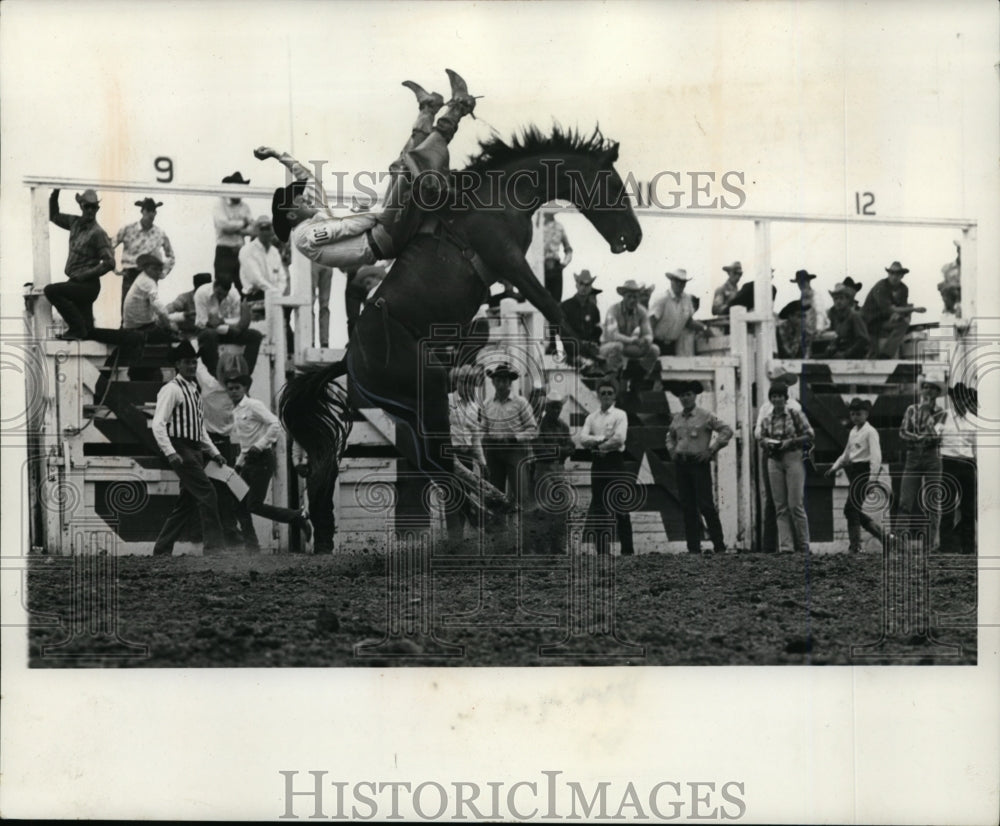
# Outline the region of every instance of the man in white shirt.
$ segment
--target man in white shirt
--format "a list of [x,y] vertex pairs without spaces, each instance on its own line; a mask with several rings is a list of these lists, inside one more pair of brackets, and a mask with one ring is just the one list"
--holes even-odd
[[281,258],[281,252],[275,243],[275,238],[271,219],[266,216],[261,216],[256,219],[255,225],[257,236],[239,250],[240,276],[242,282],[244,295],[250,298],[251,294],[272,292],[282,296],[288,292],[288,276]]
[[694,319],[695,308],[691,295],[685,292],[686,283],[692,279],[683,268],[665,274],[670,284],[670,290],[654,304],[649,313],[654,342],[659,349],[660,355],[695,356],[695,333],[707,333],[708,329],[704,324]]
[[[238,292],[242,292],[240,272],[239,252],[245,243],[245,239],[254,233],[252,212],[248,204],[239,197],[227,197],[220,198],[213,211],[213,221],[216,234],[216,247],[214,263],[214,274],[228,276],[230,281],[234,283]],[[238,171],[221,179],[222,184],[236,184],[248,186],[251,182]]]
[[847,520],[850,552],[859,552],[861,548],[861,527],[881,541],[883,537],[883,529],[862,510],[870,481],[876,479],[881,472],[882,456],[879,433],[867,421],[872,405],[868,400],[854,398],[849,405],[849,415],[853,426],[849,434],[845,450],[824,475],[832,478],[842,467],[846,472],[850,483],[843,514]]
[[181,493],[174,507],[165,520],[154,545],[153,555],[171,555],[174,545],[196,511],[201,524],[204,552],[208,554],[224,550],[223,532],[219,517],[216,491],[204,471],[203,450],[220,466],[227,464],[207,434],[199,385],[196,380],[197,355],[189,342],[183,342],[170,353],[178,375],[159,390],[151,427],[153,437],[180,481]]
[[520,509],[525,512],[530,492],[530,479],[532,451],[531,445],[538,433],[537,424],[528,401],[524,397],[511,395],[512,381],[520,375],[507,363],[502,363],[485,374],[493,381],[494,397],[483,406],[483,433],[482,438],[490,481],[499,491],[506,494],[511,501],[517,502]]
[[[588,415],[578,438],[579,445],[592,451],[591,482],[591,500],[588,512],[588,524],[592,517],[607,517],[613,515],[616,523],[622,555],[634,555],[634,549],[630,514],[619,507],[616,501],[621,497],[621,487],[636,483],[624,468],[624,452],[627,435],[627,414],[615,406],[618,390],[617,384],[610,378],[600,380],[597,390],[601,407]],[[591,527],[589,524],[584,537],[595,542],[597,554],[609,554],[611,549],[611,532],[601,526]]]
[[249,328],[249,319],[244,317],[241,311],[240,296],[229,277],[219,273],[211,284],[204,285],[195,291],[195,325],[198,330],[199,355],[212,376],[217,376],[219,358],[217,346],[221,343],[234,343],[244,345],[244,357],[249,371],[252,375],[263,336],[259,331]]
[[160,299],[158,292],[158,283],[165,275],[165,264],[156,254],[144,253],[135,260],[138,272],[124,300],[122,314],[122,328],[128,330],[150,331],[156,328],[175,331],[177,327],[171,320],[165,303]]
[[280,422],[264,403],[247,395],[251,382],[250,376],[241,375],[227,380],[226,390],[233,404],[233,425],[230,436],[240,451],[235,464],[237,470],[250,489],[237,511],[245,546],[249,552],[259,552],[259,543],[252,520],[252,513],[275,522],[297,525],[307,540],[311,537],[312,529],[303,511],[270,505],[264,501],[276,468],[275,450],[281,430]]
[[943,513],[940,528],[940,545],[942,552],[976,554],[977,502],[977,463],[975,455],[975,426],[968,421],[967,413],[977,413],[978,401],[977,392],[961,382],[948,389],[949,404],[946,409],[946,417],[941,437],[942,477],[953,482],[959,493],[958,507],[954,511]]

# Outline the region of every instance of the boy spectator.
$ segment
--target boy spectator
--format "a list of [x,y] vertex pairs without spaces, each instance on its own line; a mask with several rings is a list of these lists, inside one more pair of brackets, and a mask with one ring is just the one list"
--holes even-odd
[[864,359],[869,347],[869,336],[868,331],[859,311],[854,306],[855,291],[844,283],[838,283],[830,293],[835,305],[828,312],[831,330],[836,336],[826,357],[833,359]]

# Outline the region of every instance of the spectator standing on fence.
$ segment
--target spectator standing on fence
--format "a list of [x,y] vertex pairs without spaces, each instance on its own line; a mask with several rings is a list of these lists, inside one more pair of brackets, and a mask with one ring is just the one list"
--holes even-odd
[[708,329],[704,324],[694,319],[695,308],[692,296],[684,290],[691,278],[683,268],[665,273],[671,286],[666,294],[655,302],[649,313],[654,342],[661,356],[693,356],[695,352],[695,333],[707,333]]
[[733,429],[712,413],[697,406],[697,397],[705,389],[700,381],[675,382],[673,392],[681,402],[682,410],[673,416],[666,438],[666,448],[675,466],[678,495],[683,515],[688,553],[699,553],[701,549],[702,525],[701,519],[704,518],[715,553],[725,553],[725,541],[713,493],[711,464],[718,452],[727,445],[733,436]]
[[600,355],[606,362],[608,369],[615,373],[623,371],[627,360],[637,360],[648,376],[658,368],[660,353],[659,349],[653,342],[653,333],[647,313],[639,304],[639,294],[642,289],[634,279],[629,279],[616,290],[623,299],[610,307],[605,317]]
[[944,409],[937,406],[937,401],[943,392],[943,383],[925,378],[920,384],[920,401],[907,407],[900,430],[900,436],[907,447],[900,489],[900,513],[908,515],[916,515],[922,510],[926,510],[929,520],[929,548],[936,549],[938,545],[938,531],[940,519],[940,507],[937,495],[933,492],[925,497],[920,496],[923,485],[936,488],[940,484],[942,469],[941,445],[946,416]]
[[228,343],[243,345],[248,374],[253,373],[263,336],[260,332],[249,327],[249,309],[241,304],[240,295],[227,275],[217,275],[212,284],[204,285],[195,291],[196,325],[198,332],[199,354],[209,372],[217,377],[219,362],[219,344]]
[[141,217],[139,221],[120,228],[114,240],[114,247],[123,247],[121,262],[122,288],[121,306],[124,314],[124,303],[130,288],[141,270],[138,260],[142,254],[153,254],[161,260],[163,269],[162,277],[166,277],[171,271],[175,263],[174,253],[168,236],[162,229],[154,224],[158,208],[164,204],[149,197],[134,203],[141,211]]
[[893,359],[898,358],[902,342],[908,331],[911,316],[913,312],[924,313],[927,309],[908,304],[908,288],[901,279],[911,270],[902,266],[897,260],[886,269],[887,276],[875,284],[869,292],[862,308],[862,315],[870,336],[868,359]]
[[729,314],[731,303],[739,293],[739,282],[743,274],[742,266],[740,261],[734,261],[733,263],[722,268],[727,274],[727,281],[713,292],[712,315],[719,316]]
[[154,545],[153,555],[171,555],[175,544],[196,511],[201,524],[203,547],[206,554],[223,551],[224,542],[215,489],[205,473],[203,452],[207,451],[213,461],[221,467],[227,462],[206,433],[201,393],[196,378],[198,363],[197,355],[190,343],[185,341],[173,349],[171,357],[176,366],[177,376],[162,387],[158,393],[151,429],[156,442],[179,479],[181,491],[174,507],[165,519]]
[[530,474],[531,444],[537,434],[537,425],[528,402],[524,397],[511,395],[512,381],[520,375],[507,363],[502,363],[485,374],[493,381],[494,397],[485,404],[483,411],[483,441],[490,482],[524,512],[530,498]]
[[833,359],[863,359],[868,351],[869,345],[869,333],[860,312],[856,309],[854,299],[855,291],[844,283],[838,283],[830,293],[835,304],[828,312],[831,332],[836,335],[827,357]]
[[[544,286],[556,302],[562,302],[563,280],[563,270],[572,262],[573,250],[563,226],[556,220],[553,213],[548,212],[543,215]],[[547,331],[548,344],[546,354],[556,353],[555,336],[558,332],[558,328],[550,326]]]
[[595,529],[590,520],[594,518],[614,516],[622,555],[634,555],[634,549],[630,514],[622,505],[622,498],[628,498],[628,491],[636,482],[625,469],[624,454],[628,426],[626,413],[615,406],[618,390],[616,382],[611,377],[599,380],[597,390],[600,408],[587,416],[578,440],[581,446],[592,451],[591,480],[591,499],[588,511],[588,525],[584,536],[594,542],[598,554],[609,554],[611,549],[611,533],[604,528]]
[[814,441],[814,432],[803,414],[787,409],[788,391],[784,385],[773,384],[768,395],[773,411],[761,421],[761,443],[766,454],[771,496],[774,502],[777,525],[779,552],[795,551],[809,553],[809,531],[804,499],[805,491],[805,476],[804,449]]
[[195,323],[196,315],[194,296],[197,289],[203,285],[211,283],[213,276],[209,273],[198,273],[193,276],[193,289],[180,294],[166,306],[170,319],[174,322],[181,333],[188,335],[196,334],[197,330]]
[[[216,246],[214,264],[214,272],[216,276],[222,275],[228,276],[240,295],[243,291],[240,273],[239,253],[244,245],[246,238],[253,235],[254,223],[251,208],[239,197],[223,196],[216,205],[212,215],[216,234]],[[245,180],[238,171],[223,178],[221,182],[227,184],[249,185],[251,180]]]
[[65,214],[59,211],[59,189],[53,189],[49,202],[49,218],[52,223],[69,231],[69,252],[64,271],[68,280],[62,283],[45,285],[43,292],[49,302],[59,313],[67,324],[67,331],[55,337],[64,340],[88,339],[94,327],[93,306],[101,290],[100,277],[114,269],[115,261],[110,238],[95,219],[101,204],[96,192],[90,188],[75,196],[82,213],[78,216]]
[[861,552],[861,527],[881,541],[883,537],[883,529],[862,510],[868,494],[869,485],[877,479],[881,471],[882,455],[879,433],[868,422],[872,402],[855,397],[849,405],[849,414],[852,425],[844,451],[824,474],[832,478],[841,469],[845,470],[849,482],[844,512],[848,527],[849,552]]
[[252,553],[259,551],[259,543],[253,523],[252,515],[257,515],[274,522],[297,525],[307,541],[311,538],[312,530],[304,511],[271,505],[264,502],[276,467],[275,449],[281,430],[280,422],[262,401],[246,396],[252,381],[250,375],[240,375],[226,380],[226,391],[233,404],[233,425],[231,436],[240,451],[235,463],[237,470],[250,489],[237,510],[245,547]]
[[539,424],[539,434],[535,442],[534,488],[536,505],[535,520],[538,527],[535,533],[535,544],[553,554],[563,553],[565,549],[567,513],[564,506],[565,462],[573,453],[574,447],[568,424],[560,418],[564,402],[563,396],[549,394],[545,399],[543,411]]
[[580,335],[581,354],[590,358],[596,357],[599,351],[602,330],[600,310],[597,305],[596,296],[602,291],[593,287],[595,278],[587,268],[573,275],[576,287],[575,295],[561,303],[561,307],[568,324]]
[[977,464],[975,454],[975,429],[967,417],[968,413],[976,414],[978,406],[977,393],[961,382],[948,389],[949,406],[942,434],[942,477],[952,479],[958,488],[958,507],[943,516],[940,530],[941,538],[940,545],[942,552],[974,554],[976,550],[977,502]]

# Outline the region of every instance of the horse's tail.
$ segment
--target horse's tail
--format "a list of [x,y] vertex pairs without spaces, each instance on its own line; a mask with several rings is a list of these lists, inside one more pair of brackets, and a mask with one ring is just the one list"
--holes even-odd
[[311,473],[321,473],[326,476],[334,475],[338,470],[353,424],[346,389],[334,380],[346,372],[342,361],[330,366],[312,369],[295,376],[283,387],[278,400],[279,416],[286,429],[308,455]]

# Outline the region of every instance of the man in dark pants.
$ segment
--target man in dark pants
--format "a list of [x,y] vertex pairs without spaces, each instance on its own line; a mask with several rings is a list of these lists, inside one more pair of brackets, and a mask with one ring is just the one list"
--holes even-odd
[[[701,516],[705,519],[714,552],[725,553],[725,541],[712,490],[711,462],[719,451],[732,439],[733,430],[713,414],[696,405],[697,395],[704,391],[700,381],[677,382],[672,390],[681,402],[682,410],[674,415],[666,437],[666,447],[675,467],[678,494],[684,518],[686,540],[688,552],[700,553],[702,531]],[[713,432],[719,435],[712,445]]]
[[195,323],[197,328],[200,357],[211,374],[217,377],[219,358],[218,345],[222,343],[240,344],[244,346],[243,356],[247,364],[249,374],[253,372],[263,337],[260,332],[249,327],[249,315],[242,306],[239,294],[228,276],[218,275],[212,284],[199,287],[194,296],[196,313]]
[[[543,219],[544,275],[544,287],[557,302],[562,302],[563,274],[564,268],[570,265],[573,255],[573,251],[563,226],[557,221],[552,213],[545,213]],[[557,328],[549,326],[547,331],[548,345],[545,353],[552,354],[556,353],[555,336],[558,332]]]
[[[613,514],[617,527],[622,555],[634,555],[634,549],[630,514],[609,500],[620,500],[622,489],[635,484],[624,468],[624,451],[627,434],[627,414],[614,406],[619,389],[613,379],[605,378],[600,381],[597,388],[601,409],[588,414],[579,437],[580,445],[593,451],[591,474],[591,500],[588,512],[588,523],[591,517],[605,517]],[[597,554],[609,554],[611,543],[610,531],[588,529],[585,533],[595,541]]]
[[200,389],[196,380],[197,355],[189,342],[183,342],[170,353],[177,370],[177,376],[162,387],[158,393],[152,428],[154,438],[180,480],[181,493],[173,509],[167,517],[154,544],[153,555],[171,555],[175,544],[196,510],[201,523],[204,550],[206,554],[223,551],[224,547],[223,533],[219,518],[215,489],[204,472],[203,451],[207,450],[218,466],[225,466],[226,462],[209,437],[205,428]]
[[76,340],[88,338],[94,329],[93,305],[99,296],[101,276],[113,270],[115,265],[114,253],[109,236],[95,220],[101,204],[95,191],[90,188],[75,196],[82,213],[79,217],[59,212],[58,200],[60,189],[53,189],[49,201],[49,220],[69,232],[69,252],[64,271],[68,278],[68,282],[46,285],[43,291],[46,297],[67,323],[67,331],[56,337],[65,340]]

